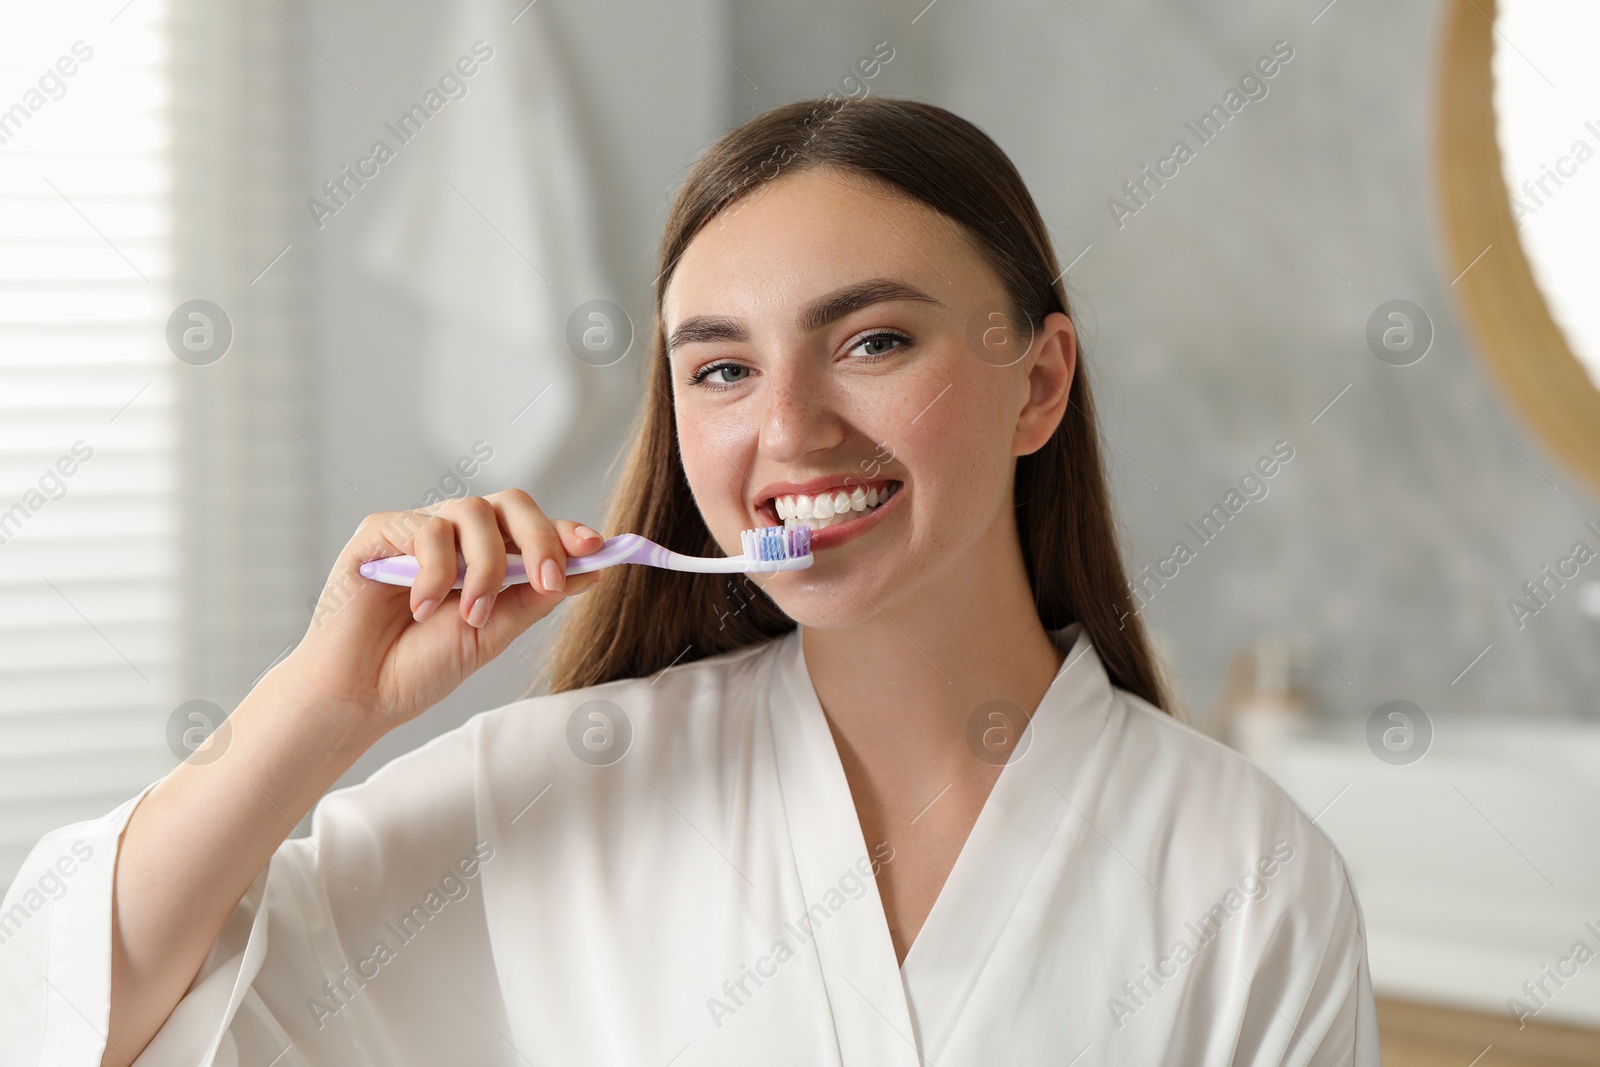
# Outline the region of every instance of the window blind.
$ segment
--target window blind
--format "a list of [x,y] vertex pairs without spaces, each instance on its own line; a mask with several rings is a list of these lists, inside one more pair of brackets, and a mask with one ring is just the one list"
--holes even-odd
[[179,639],[175,624],[176,434],[172,358],[161,346],[164,311],[171,299],[166,6],[162,0],[141,0],[121,12],[79,4],[10,5],[0,39],[0,372],[0,884],[8,884],[28,849],[47,829],[108,810],[171,765],[160,722],[174,702]]
[[[236,0],[10,5],[0,31],[0,886],[8,885],[25,854],[46,830],[108,811],[177,764],[171,723],[189,701],[204,700],[230,712],[258,677],[303,634],[318,581],[316,552],[317,434],[306,366],[310,250],[297,232],[305,186],[297,118],[304,113],[303,12],[293,0],[265,5]],[[183,331],[200,324],[182,312],[197,299],[217,308],[233,338],[222,358],[180,357]]]

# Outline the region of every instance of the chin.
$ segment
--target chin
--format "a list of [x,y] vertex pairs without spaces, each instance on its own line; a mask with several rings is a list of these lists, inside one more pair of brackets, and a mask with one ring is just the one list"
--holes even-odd
[[798,596],[775,596],[774,601],[782,611],[801,626],[811,629],[825,630],[850,628],[864,623],[877,614],[872,607],[851,594],[858,604],[854,606],[840,603],[825,596],[802,595]]
[[776,575],[761,586],[783,612],[802,626],[815,629],[841,629],[857,626],[879,617],[879,611],[887,609],[890,598],[883,588],[885,582],[881,577],[868,573],[866,567],[845,565],[845,560],[823,556],[809,569]]

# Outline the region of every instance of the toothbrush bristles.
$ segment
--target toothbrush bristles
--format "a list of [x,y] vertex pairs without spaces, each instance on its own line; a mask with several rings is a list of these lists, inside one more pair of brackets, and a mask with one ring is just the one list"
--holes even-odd
[[791,529],[780,526],[775,526],[743,531],[741,538],[745,556],[753,560],[768,562],[802,557],[810,553],[810,528],[802,524]]

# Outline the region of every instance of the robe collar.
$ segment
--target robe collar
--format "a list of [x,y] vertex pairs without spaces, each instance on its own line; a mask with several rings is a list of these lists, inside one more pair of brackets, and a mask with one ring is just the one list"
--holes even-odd
[[[1066,820],[1075,817],[1072,784],[1116,710],[1115,691],[1080,622],[1049,633],[1065,658],[996,782],[902,966],[898,965],[876,881],[868,876],[864,896],[847,904],[814,938],[845,1064],[907,1065],[934,1060],[956,1025],[994,947],[1012,919],[1024,888]],[[800,629],[775,642],[768,697],[779,782],[802,890],[808,903],[822,899],[861,858],[874,855],[864,838],[839,754],[805,662]]]

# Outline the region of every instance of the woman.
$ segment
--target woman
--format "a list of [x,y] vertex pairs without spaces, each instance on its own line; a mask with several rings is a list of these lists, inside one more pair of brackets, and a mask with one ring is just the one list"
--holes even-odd
[[[999,147],[969,123],[928,104],[876,99],[779,107],[726,136],[697,164],[680,192],[663,239],[650,389],[609,523],[692,554],[737,553],[742,528],[803,521],[814,527],[815,565],[755,581],[633,567],[564,579],[566,560],[599,548],[593,529],[546,516],[519,490],[366,519],[340,555],[308,634],[188,762],[105,818],[56,831],[37,845],[16,885],[79,848],[71,891],[21,928],[0,963],[22,1006],[0,1036],[7,1062],[211,1064],[473,1064],[1378,1063],[1361,912],[1340,854],[1264,774],[1173,718],[1118,557],[1087,382],[1055,255],[1032,199]],[[580,593],[560,638],[550,692],[485,713],[319,803],[309,838],[285,837],[374,740],[437,702],[565,598]],[[363,560],[415,553],[424,569],[410,591],[358,578]],[[541,578],[501,589],[507,551],[521,551]]]

